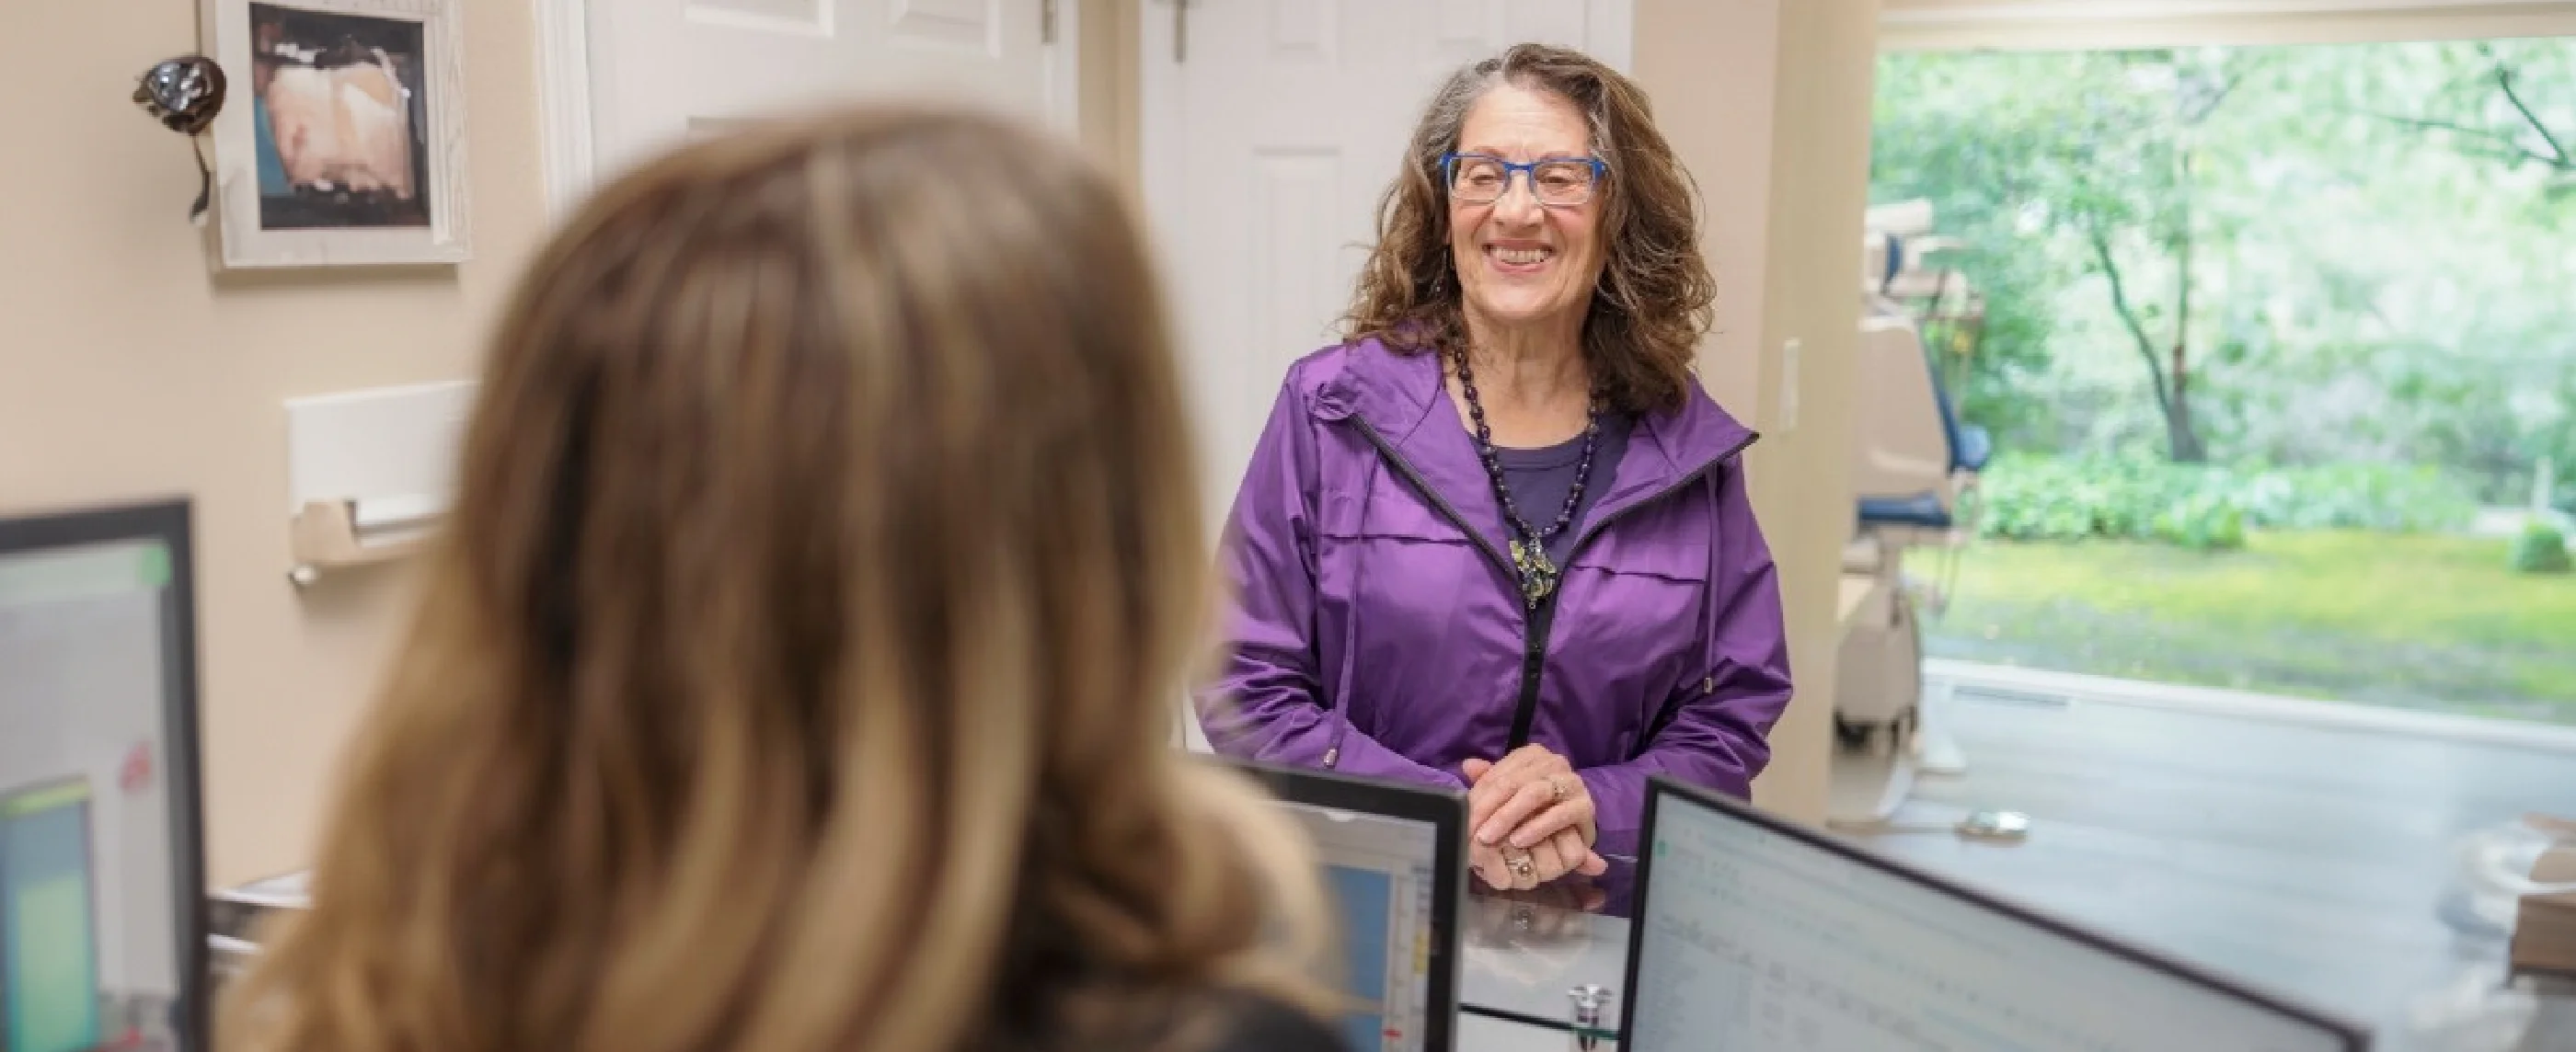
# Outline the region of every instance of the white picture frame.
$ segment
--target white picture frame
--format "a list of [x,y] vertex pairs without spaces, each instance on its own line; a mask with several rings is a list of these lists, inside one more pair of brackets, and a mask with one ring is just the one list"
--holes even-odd
[[460,0],[200,0],[203,39],[228,79],[228,96],[213,126],[214,249],[220,269],[427,265],[464,263],[471,255]]

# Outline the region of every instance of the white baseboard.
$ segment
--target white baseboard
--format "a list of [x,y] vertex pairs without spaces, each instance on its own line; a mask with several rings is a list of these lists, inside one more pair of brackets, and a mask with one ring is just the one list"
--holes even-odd
[[1927,681],[1942,681],[1960,687],[2074,701],[2124,705],[2355,730],[2373,731],[2576,754],[2576,728],[2400,709],[2357,703],[2340,703],[2232,690],[2175,685],[1926,657],[1923,670]]

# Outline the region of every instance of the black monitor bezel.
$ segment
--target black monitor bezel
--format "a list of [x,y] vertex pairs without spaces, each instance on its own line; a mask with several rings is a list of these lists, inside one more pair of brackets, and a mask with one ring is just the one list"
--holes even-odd
[[[1664,797],[1675,797],[1900,879],[1910,881],[1994,913],[2246,1003],[2319,1030],[2341,1041],[2345,1052],[2368,1052],[2374,1036],[2366,1026],[2173,956],[1977,888],[1807,826],[1762,811],[1741,801],[1657,774],[1649,779],[1637,861],[1630,936],[1622,991],[1636,991],[1652,885],[1654,831]],[[1617,1037],[1621,1050],[1635,1050],[1636,1003],[1623,1003]]]
[[1447,876],[1434,882],[1429,1001],[1424,1047],[1432,1052],[1449,1052],[1454,1049],[1463,961],[1463,912],[1467,889],[1467,869],[1464,859],[1468,810],[1465,793],[1327,771],[1221,757],[1223,763],[1256,779],[1273,795],[1286,802],[1430,823],[1437,835],[1433,873]]
[[198,655],[192,502],[182,497],[0,518],[0,557],[119,542],[148,541],[162,544],[169,558],[169,582],[162,592],[164,717],[163,770],[170,797],[174,858],[173,888],[180,989],[173,1024],[182,1043],[181,1052],[206,1052],[210,1048],[209,959],[205,926],[206,871],[203,832]]

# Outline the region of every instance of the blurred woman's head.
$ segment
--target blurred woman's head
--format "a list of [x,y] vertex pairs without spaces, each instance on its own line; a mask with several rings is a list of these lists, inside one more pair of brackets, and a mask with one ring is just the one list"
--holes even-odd
[[1253,857],[1295,842],[1245,790],[1185,764],[1166,743],[1203,614],[1205,553],[1180,392],[1153,276],[1120,197],[1071,149],[987,118],[934,110],[873,109],[776,124],[685,148],[601,190],[538,257],[500,325],[464,446],[452,526],[428,563],[422,608],[352,765],[319,853],[313,911],[283,934],[230,1007],[245,1049],[833,1050],[1008,1043],[1014,1035],[1139,1027],[1185,983],[1228,982],[1303,997],[1253,953],[1275,919],[1309,909],[1291,857]]

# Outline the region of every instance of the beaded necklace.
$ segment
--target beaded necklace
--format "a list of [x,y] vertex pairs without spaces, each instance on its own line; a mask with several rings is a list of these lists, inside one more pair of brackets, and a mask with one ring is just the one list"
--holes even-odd
[[1462,392],[1472,423],[1477,449],[1511,532],[1511,556],[1526,604],[1533,609],[1553,591],[1563,571],[1548,558],[1545,544],[1570,527],[1587,486],[1599,443],[1602,400],[1597,385],[1591,395],[1582,451],[1572,486],[1556,519],[1543,530],[1534,528],[1520,512],[1511,492],[1487,423],[1467,354],[1462,350],[1453,354]]

